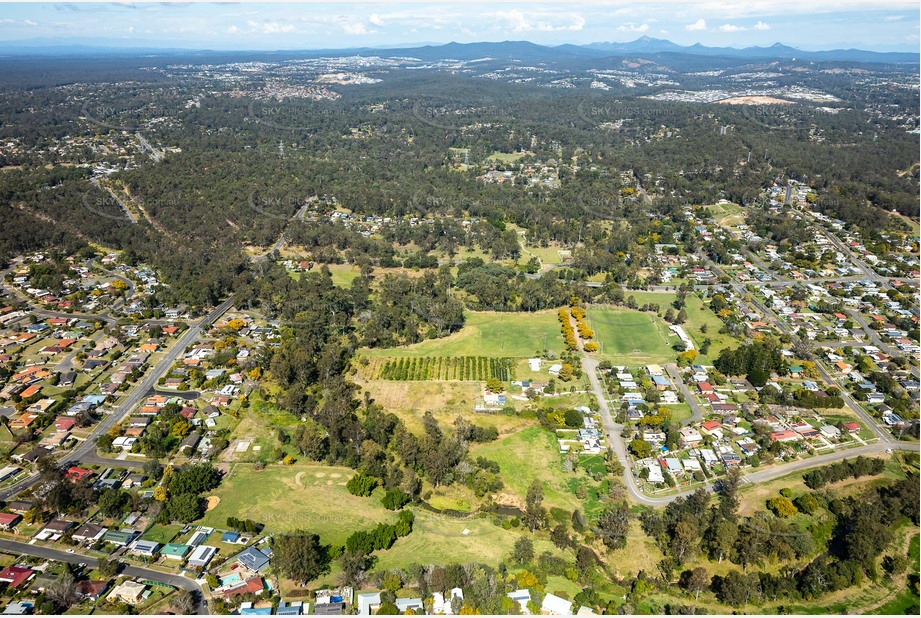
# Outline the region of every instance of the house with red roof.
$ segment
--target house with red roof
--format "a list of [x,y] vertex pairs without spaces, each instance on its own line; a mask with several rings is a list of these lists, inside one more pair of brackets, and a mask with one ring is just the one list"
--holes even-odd
[[9,588],[17,588],[32,577],[35,572],[31,569],[14,565],[7,567],[0,572],[0,582],[6,582]]
[[855,433],[860,431],[861,427],[859,423],[855,422],[847,422],[842,425],[849,433]]
[[800,440],[800,435],[794,431],[786,430],[781,430],[779,431],[775,431],[770,434],[770,440],[777,442],[789,442],[796,441]]
[[697,382],[697,386],[699,393],[704,394],[713,393],[714,391],[712,385],[708,382]]
[[41,384],[33,384],[29,386],[19,394],[20,398],[24,400],[36,395],[40,393],[43,387]]
[[701,424],[701,429],[707,432],[711,432],[722,427],[720,422],[714,420],[710,420],[705,422]]
[[70,480],[75,483],[88,478],[94,475],[92,471],[75,466],[71,466],[68,470],[65,476]]
[[109,587],[109,582],[101,580],[84,580],[76,583],[76,592],[81,598],[93,601],[98,600]]
[[258,594],[264,590],[264,584],[262,578],[258,576],[249,579],[224,590],[223,593],[226,599],[230,599],[235,596],[250,593]]
[[69,431],[75,426],[76,422],[75,418],[67,417],[60,417],[56,419],[54,424],[56,431]]
[[0,513],[0,529],[9,530],[16,526],[20,522],[22,518],[19,514],[7,513]]

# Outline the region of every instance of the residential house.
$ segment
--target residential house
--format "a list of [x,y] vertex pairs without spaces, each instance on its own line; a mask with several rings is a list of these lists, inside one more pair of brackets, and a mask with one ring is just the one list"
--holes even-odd
[[280,616],[287,615],[307,615],[309,608],[303,601],[291,601],[289,602],[281,601],[278,606],[275,614]]
[[132,544],[131,549],[131,553],[146,557],[153,557],[160,547],[159,543],[147,540],[139,539]]
[[167,543],[160,551],[161,555],[169,559],[176,560],[182,560],[191,548],[189,545],[174,543]]
[[130,544],[138,534],[133,531],[129,531],[109,530],[103,537],[104,541],[115,545],[119,547],[124,547]]
[[700,444],[703,439],[700,432],[692,427],[685,427],[679,430],[680,440],[685,447],[694,448]]
[[27,581],[36,573],[30,568],[13,565],[5,568],[0,572],[0,582],[5,582],[8,584],[8,588],[17,588]]
[[433,600],[432,613],[438,615],[450,615],[455,613],[452,609],[455,598],[462,602],[464,598],[462,588],[451,588],[448,598],[438,592],[433,593]]
[[8,531],[13,529],[22,519],[21,515],[13,513],[0,513],[0,529],[6,530]]
[[80,598],[91,601],[97,601],[105,592],[109,586],[109,582],[101,580],[83,580],[76,583],[75,592]]
[[406,614],[410,609],[415,613],[424,613],[424,605],[421,598],[398,598],[395,602],[399,614]]
[[189,557],[187,562],[187,566],[199,568],[206,568],[217,552],[217,548],[206,545],[198,545]]
[[107,528],[91,523],[86,523],[77,528],[77,530],[72,534],[72,539],[77,542],[80,543],[92,544],[102,539],[108,531]]
[[256,577],[249,578],[223,590],[223,594],[226,600],[239,595],[250,593],[253,594],[260,594],[265,588],[263,580],[260,576],[254,576]]
[[268,566],[270,561],[270,549],[261,550],[255,547],[250,547],[237,554],[236,561],[243,566],[254,572],[260,572]]
[[528,604],[531,600],[530,591],[525,588],[516,590],[507,594],[507,596],[518,603],[519,609],[518,613],[523,615],[529,613]]
[[380,592],[363,592],[357,594],[357,601],[358,615],[370,615],[375,614],[381,605],[381,596]]
[[544,598],[541,606],[541,610],[543,614],[566,616],[573,615],[572,606],[572,602],[550,593],[547,593]]
[[147,586],[141,583],[130,580],[126,580],[117,586],[110,592],[106,598],[112,602],[123,602],[130,605],[134,605],[141,601],[146,590]]

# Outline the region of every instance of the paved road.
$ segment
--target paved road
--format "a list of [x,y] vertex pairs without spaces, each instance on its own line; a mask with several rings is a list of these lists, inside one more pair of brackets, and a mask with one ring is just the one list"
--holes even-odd
[[[192,592],[198,602],[196,614],[208,615],[207,605],[201,602],[204,598],[201,588],[194,580],[181,576],[135,566],[125,565],[120,573],[129,576],[163,583]],[[74,564],[84,563],[94,567],[99,563],[96,558],[78,553],[69,553],[61,550],[2,539],[0,539],[0,550]]]
[[696,400],[694,396],[684,382],[676,366],[669,363],[669,365],[665,365],[665,369],[676,386],[682,394],[692,413],[692,417],[682,422],[682,425],[688,425],[692,423],[698,423],[703,421],[703,412]]
[[[232,296],[215,308],[204,318],[188,328],[172,345],[157,364],[136,384],[113,412],[107,415],[95,425],[90,435],[60,460],[60,464],[76,463],[96,456],[96,439],[106,432],[134,410],[156,383],[160,376],[168,370],[186,347],[196,340],[204,326],[209,325],[232,306],[233,300]],[[31,487],[40,476],[36,473],[0,492],[0,500],[7,500]]]

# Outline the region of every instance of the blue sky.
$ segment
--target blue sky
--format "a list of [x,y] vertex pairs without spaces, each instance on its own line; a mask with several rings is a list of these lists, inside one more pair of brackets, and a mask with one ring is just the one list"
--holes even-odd
[[337,48],[431,43],[520,40],[551,45],[567,43],[582,44],[601,41],[629,41],[644,35],[685,44],[740,47],[782,43],[806,49],[853,47],[877,50],[919,51],[919,15],[917,2],[831,1],[732,1],[726,2],[561,2],[493,3],[377,2],[301,3],[253,2],[229,3],[0,3],[0,41],[35,39],[137,46],[256,50]]

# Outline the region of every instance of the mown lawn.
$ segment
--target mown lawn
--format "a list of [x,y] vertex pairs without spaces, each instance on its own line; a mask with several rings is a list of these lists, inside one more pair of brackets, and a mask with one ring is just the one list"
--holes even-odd
[[595,337],[601,347],[598,353],[599,358],[607,359],[616,365],[643,365],[653,363],[673,362],[678,353],[669,347],[678,339],[675,335],[670,337],[667,325],[654,314],[617,307],[599,306],[591,306],[587,312],[589,324],[595,332]]
[[156,524],[141,536],[143,539],[163,544],[171,542],[179,533],[183,526],[178,524],[170,525]]
[[563,341],[557,316],[555,311],[541,311],[532,313],[480,312],[465,312],[465,325],[457,332],[443,338],[429,340],[413,345],[395,348],[363,350],[363,354],[370,356],[410,357],[439,356],[474,356],[531,358],[540,350],[547,349],[558,354],[563,350]]

